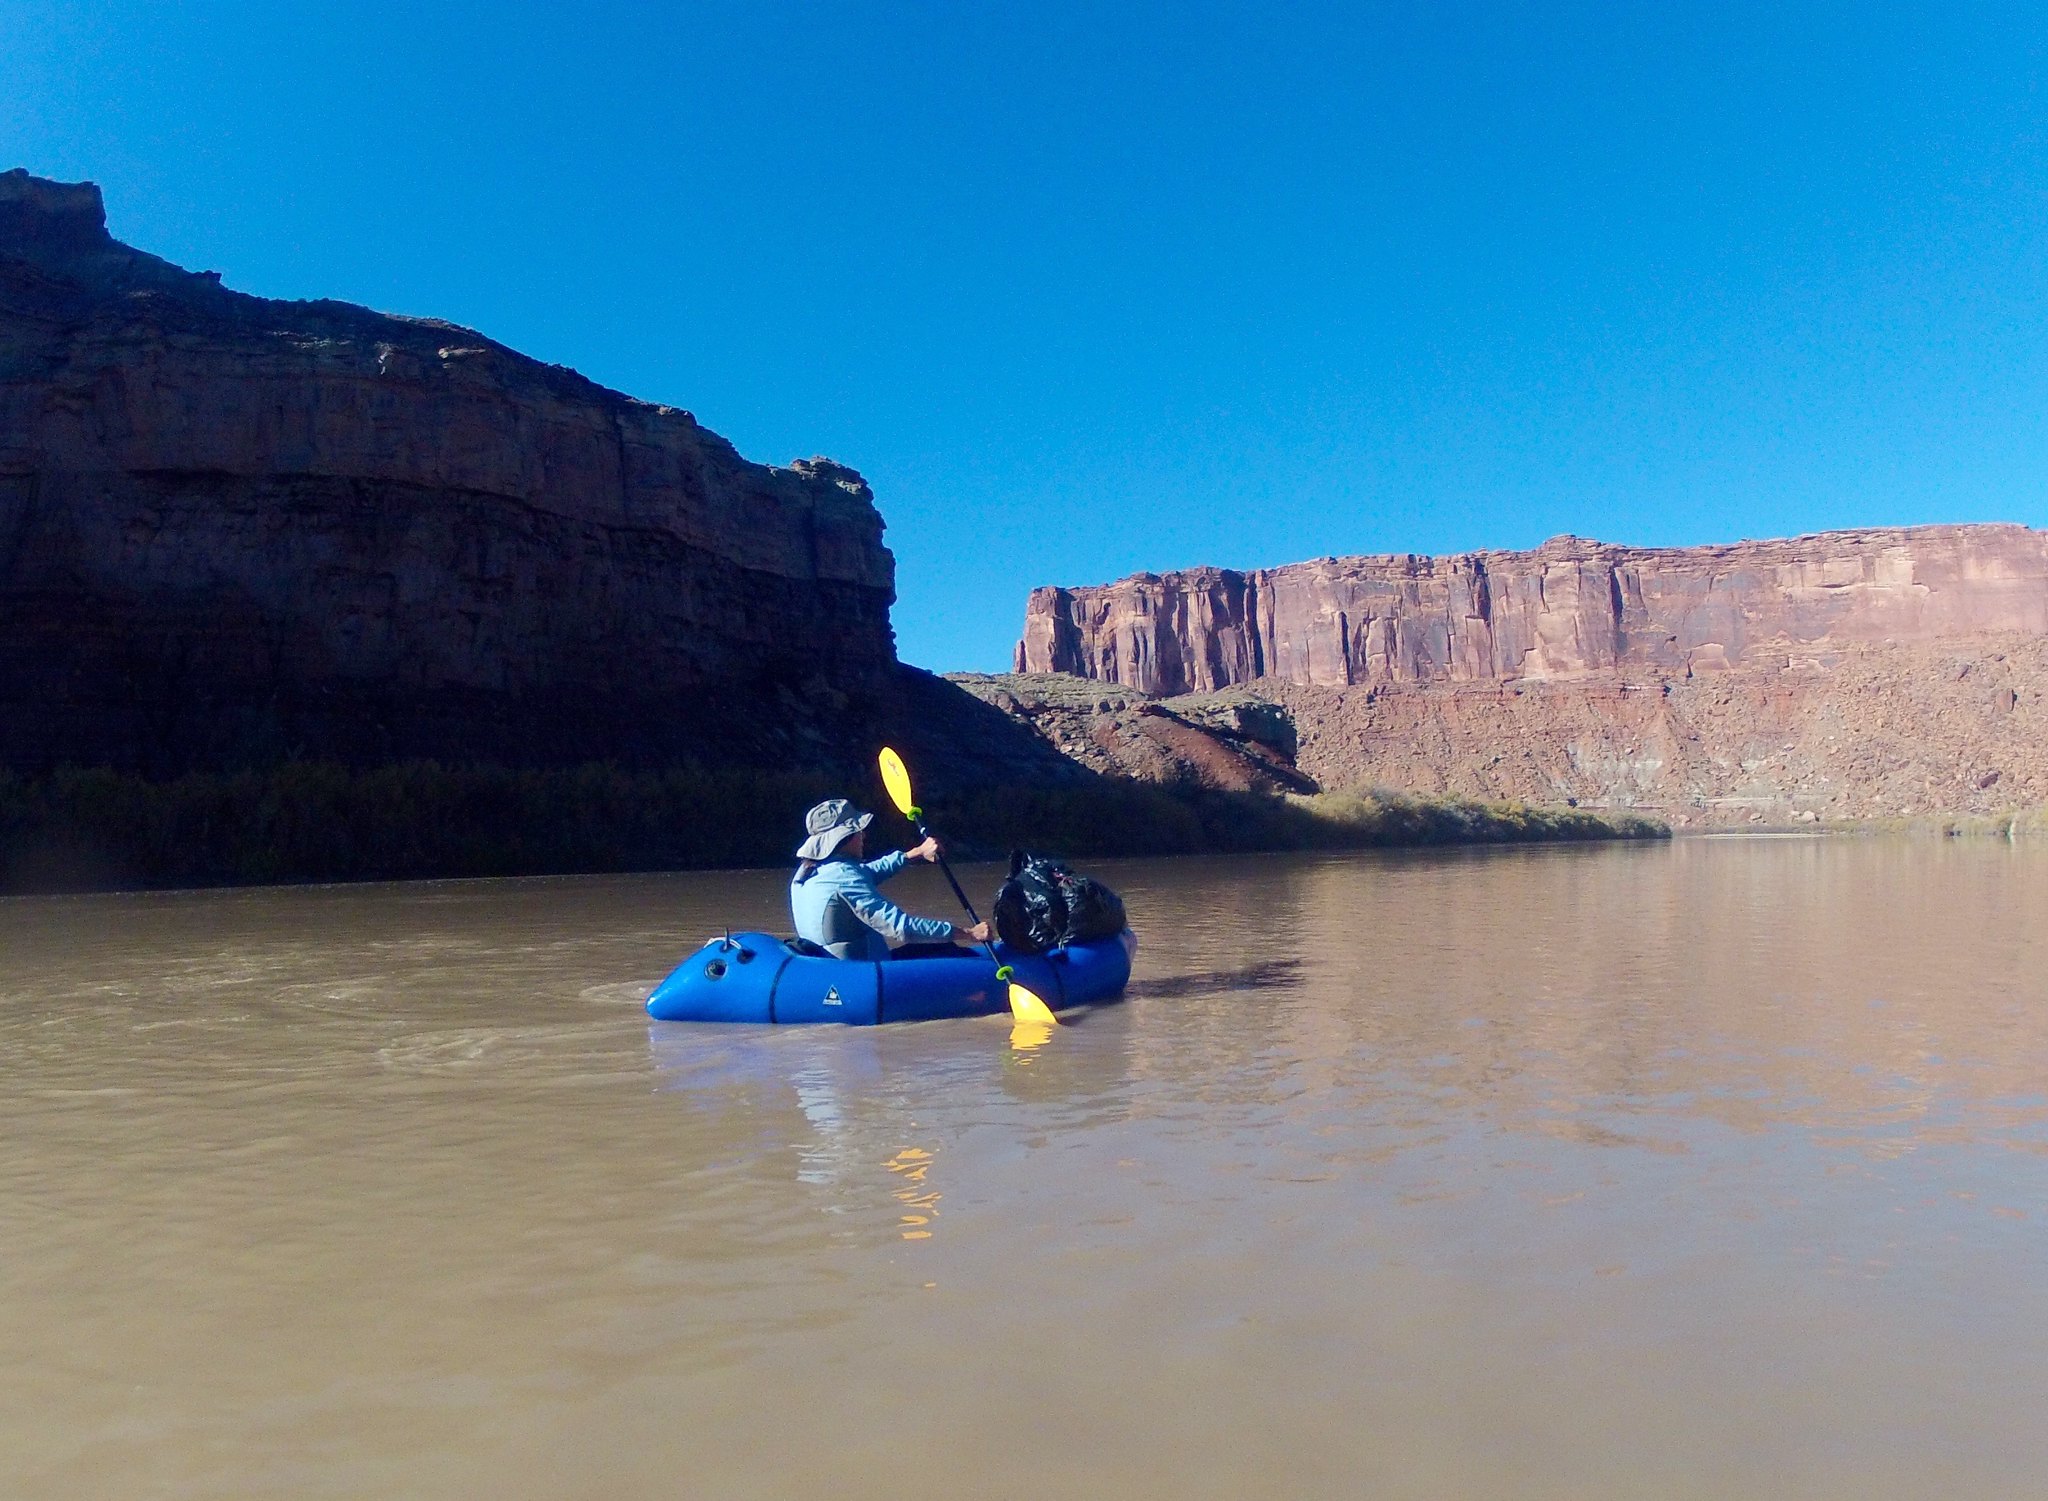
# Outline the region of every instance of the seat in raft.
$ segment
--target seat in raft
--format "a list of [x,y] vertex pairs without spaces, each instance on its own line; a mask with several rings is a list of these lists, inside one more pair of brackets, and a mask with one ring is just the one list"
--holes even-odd
[[[835,1022],[858,1025],[1007,1013],[1007,988],[984,952],[962,950],[959,956],[903,958],[875,962],[799,954],[786,940],[762,932],[742,932],[713,939],[680,963],[649,995],[645,1010],[656,1020],[797,1024]],[[1115,937],[1037,955],[1019,955],[998,944],[997,956],[1014,969],[1014,978],[1056,1010],[1107,1000],[1121,994],[1128,981],[1137,942],[1127,929]]]

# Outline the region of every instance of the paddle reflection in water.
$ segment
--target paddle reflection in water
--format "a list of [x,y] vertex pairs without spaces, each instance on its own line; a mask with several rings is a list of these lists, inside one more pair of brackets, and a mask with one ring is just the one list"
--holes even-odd
[[1020,1065],[1031,1061],[1028,1055],[1044,1047],[1054,1037],[1054,1026],[1038,1020],[1019,1020],[1012,1026],[1009,1036],[1009,1044]]
[[883,1165],[889,1172],[900,1175],[904,1185],[892,1195],[906,1209],[899,1219],[902,1239],[921,1240],[932,1238],[928,1227],[937,1216],[941,1194],[928,1186],[926,1181],[935,1154],[922,1148],[908,1147],[901,1150]]

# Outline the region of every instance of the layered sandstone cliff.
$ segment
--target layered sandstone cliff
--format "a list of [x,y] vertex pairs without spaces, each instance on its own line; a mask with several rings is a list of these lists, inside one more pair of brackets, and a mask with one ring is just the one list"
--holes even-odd
[[1616,671],[1671,675],[1827,655],[1886,642],[1926,642],[2000,632],[2048,633],[2048,532],[1992,524],[1839,532],[1793,539],[1680,549],[1639,549],[1561,537],[1531,552],[1482,552],[1443,558],[1407,555],[1328,559],[1249,573],[1207,568],[1165,575],[1141,574],[1104,587],[1034,590],[1016,655],[1018,671],[1071,673],[1164,694],[1205,691],[1265,679],[1323,686],[1541,680]]
[[15,170],[0,182],[0,766],[111,762],[160,769],[280,755],[563,761],[599,757],[644,763],[824,742],[817,723],[893,688],[892,562],[870,492],[857,473],[822,459],[778,469],[750,462],[683,411],[636,401],[456,326],[329,302],[280,302],[242,295],[110,239],[97,187],[52,183]]
[[2048,532],[1988,524],[1860,531],[1687,549],[1634,549],[1561,537],[1531,552],[1331,559],[1268,570],[1144,574],[1099,588],[1034,590],[1017,654],[1020,671],[1068,673],[1164,696],[1247,688],[1269,698],[1293,721],[1299,771],[1331,789],[1379,784],[1417,791],[1650,809],[1682,825],[1987,814],[2048,800]]

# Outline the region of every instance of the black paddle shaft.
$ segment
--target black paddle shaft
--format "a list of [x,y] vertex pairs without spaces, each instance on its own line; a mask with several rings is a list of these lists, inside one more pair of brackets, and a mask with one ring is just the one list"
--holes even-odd
[[[936,855],[938,865],[944,873],[956,896],[969,915],[971,923],[978,925],[981,921],[973,905],[952,871],[942,852],[938,851]],[[920,817],[914,821],[914,826],[922,838],[929,840],[935,838]]]
[[[981,921],[974,906],[952,871],[942,851],[937,851],[937,862],[963,907],[969,915],[971,924],[979,925]],[[999,978],[1004,967],[994,952],[993,941],[984,941],[983,945],[992,961],[999,965]],[[935,838],[921,819],[914,820],[914,825],[922,838],[929,839]]]

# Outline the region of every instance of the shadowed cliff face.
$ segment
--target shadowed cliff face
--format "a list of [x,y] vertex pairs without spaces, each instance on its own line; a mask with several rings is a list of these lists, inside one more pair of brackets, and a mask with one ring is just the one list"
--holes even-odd
[[1332,559],[1246,573],[1212,569],[1133,577],[1094,588],[1034,590],[1017,652],[1018,671],[1072,673],[1159,694],[1205,692],[1266,678],[1314,686],[1541,680],[1622,671],[1684,676],[1742,665],[1826,665],[1834,654],[1889,642],[1929,642],[1984,634],[2048,632],[2048,533],[2001,524],[1842,532],[1793,539],[1685,549],[1633,549],[1561,537],[1532,552]]
[[684,411],[638,402],[455,326],[326,302],[278,302],[240,295],[110,239],[96,187],[50,183],[18,171],[0,174],[0,763],[33,770],[59,761],[112,762],[156,771],[285,755],[655,763],[692,755],[813,757],[894,682],[892,561],[869,489],[856,473],[824,459],[780,469],[748,462]]

